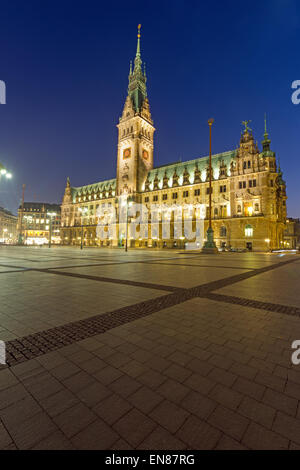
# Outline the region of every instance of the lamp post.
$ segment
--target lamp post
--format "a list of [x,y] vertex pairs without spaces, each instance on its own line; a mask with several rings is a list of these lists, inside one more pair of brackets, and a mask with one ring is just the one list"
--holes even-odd
[[49,248],[51,248],[52,230],[52,217],[54,217],[58,214],[55,212],[49,212],[48,211],[47,216],[49,216],[49,244]]
[[81,243],[80,248],[82,251],[83,247],[83,218],[84,216],[88,211],[87,207],[83,207],[85,208],[79,208],[79,210],[81,213]]
[[219,253],[218,252],[216,245],[214,241],[214,233],[212,227],[212,159],[211,146],[211,142],[212,126],[215,119],[212,118],[208,120],[209,130],[209,226],[207,232],[207,239],[202,249],[202,252],[209,254]]
[[28,230],[28,224],[31,225],[32,221],[32,216],[28,215],[24,215],[25,224],[24,229],[25,235],[24,240],[24,244],[28,244],[25,242],[27,242]]
[[24,205],[24,198],[25,188],[25,184],[23,184],[22,187],[22,200],[21,207],[20,222],[19,231],[18,244],[21,245],[23,244],[23,223]]

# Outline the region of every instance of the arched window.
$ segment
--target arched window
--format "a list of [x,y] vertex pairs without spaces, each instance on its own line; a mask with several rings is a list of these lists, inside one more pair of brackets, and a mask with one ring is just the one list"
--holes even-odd
[[248,237],[253,237],[253,229],[252,225],[248,224],[245,227],[245,236]]
[[226,237],[227,233],[227,230],[225,226],[221,226],[220,231],[220,237]]
[[237,208],[237,212],[240,213],[241,213],[241,205],[238,205]]
[[257,202],[255,205],[255,211],[258,212],[259,212],[259,205]]
[[218,215],[218,208],[215,208],[214,211],[214,216],[217,217]]

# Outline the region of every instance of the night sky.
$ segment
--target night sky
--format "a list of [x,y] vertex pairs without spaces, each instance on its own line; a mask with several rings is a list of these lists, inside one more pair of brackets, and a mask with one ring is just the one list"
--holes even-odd
[[252,120],[250,125],[259,144],[263,136],[264,113],[267,113],[272,148],[280,159],[287,186],[289,216],[300,217],[299,198],[300,172],[299,137],[300,105],[293,105],[291,83],[300,78],[300,0],[222,1],[209,2],[195,1],[83,1],[17,1],[1,2],[0,21],[0,79],[7,83],[7,105],[0,105],[0,160],[13,174],[13,180],[0,182],[0,204],[15,212],[21,199],[22,183],[26,184],[25,201],[61,202],[67,175],[74,187],[116,177],[117,131],[116,127],[127,93],[129,61],[135,57],[137,24],[142,23],[141,37],[142,59],[146,62],[148,81],[148,96],[156,129],[154,162],[157,166],[181,159],[188,160],[208,154],[208,118],[214,117],[213,138],[213,154],[232,149],[238,146],[243,120]]

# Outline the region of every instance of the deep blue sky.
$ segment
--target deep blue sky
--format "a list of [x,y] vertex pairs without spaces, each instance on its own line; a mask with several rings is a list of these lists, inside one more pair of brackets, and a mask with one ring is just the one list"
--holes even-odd
[[155,126],[155,166],[180,159],[186,160],[208,154],[208,118],[214,116],[213,153],[235,148],[239,142],[242,120],[251,119],[255,137],[260,142],[262,138],[264,113],[267,112],[272,146],[281,160],[288,191],[288,211],[290,216],[300,217],[299,198],[300,170],[299,139],[300,107],[291,103],[291,83],[300,78],[300,4],[299,0],[223,1],[208,2],[196,1],[100,1],[86,0],[82,2],[62,0],[17,1],[11,0],[0,7],[0,79],[7,83],[7,105],[0,105],[0,160],[14,175],[13,180],[0,183],[0,204],[15,211],[20,201],[22,183],[26,183],[25,200],[60,202],[64,191],[66,177],[70,176],[72,186],[83,185],[116,176],[117,124],[126,97],[129,62],[135,56],[137,23],[142,23],[142,58],[147,63],[148,93]]

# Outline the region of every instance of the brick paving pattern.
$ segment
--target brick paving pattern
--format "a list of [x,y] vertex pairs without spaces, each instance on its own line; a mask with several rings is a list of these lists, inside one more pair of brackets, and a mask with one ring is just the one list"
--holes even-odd
[[[300,366],[291,365],[291,342],[300,338],[299,300],[298,285],[300,262],[298,254],[280,257],[274,254],[222,254],[218,256],[189,255],[170,252],[130,250],[126,256],[121,250],[112,250],[42,249],[9,247],[0,249],[0,278],[5,286],[0,295],[0,339],[6,339],[8,366],[0,368],[0,449],[298,449],[300,445]],[[274,272],[281,282],[274,286],[274,298],[258,300]],[[294,282],[294,288],[287,304],[280,286]],[[255,282],[267,274],[260,293]],[[162,285],[157,275],[157,265],[161,271]],[[247,281],[247,290],[238,288]],[[236,289],[234,296],[225,289]],[[45,328],[50,320],[53,328]]]

